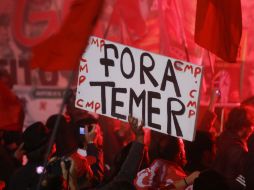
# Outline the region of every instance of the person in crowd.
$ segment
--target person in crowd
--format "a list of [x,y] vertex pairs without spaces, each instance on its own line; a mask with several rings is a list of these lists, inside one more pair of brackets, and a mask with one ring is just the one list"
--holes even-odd
[[[67,122],[65,116],[56,114],[49,117],[49,118],[46,125],[50,128],[52,129],[54,127],[58,117],[59,117],[59,125],[55,138],[55,147],[56,149],[55,154],[53,157],[53,162],[58,162],[62,160],[69,160],[66,158],[69,158],[75,162],[76,163],[75,167],[76,173],[76,175],[78,179],[78,186],[81,187],[87,187],[85,188],[91,187],[91,182],[93,178],[93,173],[86,157],[87,156],[80,155],[78,152],[79,142],[74,132],[71,127]],[[54,176],[59,177],[58,173]],[[52,170],[53,176],[54,174],[53,168]],[[60,165],[59,168],[60,170]]]
[[[106,183],[112,180],[119,172],[123,164],[127,157],[132,146],[133,142],[131,142],[124,147],[123,147],[121,151],[117,154],[115,156],[114,162],[112,166],[108,176],[106,178],[104,182],[105,183]],[[140,170],[147,168],[149,165],[149,158],[147,146],[145,146],[144,151],[144,156],[140,166]]]
[[[242,107],[246,107],[253,108],[254,110],[254,96],[252,96],[242,101],[241,104]],[[248,140],[248,147],[251,146],[252,142],[254,142],[254,133],[252,133]],[[254,149],[250,149],[249,147],[249,150],[253,150],[254,153]]]
[[60,167],[61,165],[62,176],[65,181],[68,181],[68,185],[67,189],[70,190],[78,190],[80,189],[78,184],[77,169],[76,162],[71,158],[68,159],[71,161],[69,170],[66,169],[66,165],[63,160],[62,162],[61,160]]
[[216,153],[215,140],[213,136],[210,132],[206,131],[202,131],[198,130],[196,133],[195,140],[192,142],[185,142],[185,146],[187,158],[188,161],[184,169],[184,170],[188,172],[188,173],[196,171],[202,171],[211,168],[213,162],[215,158]]
[[[94,162],[91,167],[93,171],[94,175],[94,176],[98,179],[94,181],[94,185],[99,184],[97,183],[103,182],[102,181],[104,177],[104,156],[102,148],[103,148],[103,137],[101,127],[100,127],[98,118],[90,113],[89,111],[79,109],[75,107],[75,90],[69,90],[67,95],[66,108],[66,114],[72,129],[73,129],[77,139],[79,139],[79,151],[80,153],[85,152],[85,157],[86,155],[91,156],[96,158],[95,164]],[[81,130],[86,131],[86,133],[84,134],[80,134]]]
[[7,151],[3,144],[0,144],[0,180],[2,184],[4,187],[8,188],[8,183],[10,178],[17,168],[17,163],[13,156]]
[[186,174],[183,168],[187,162],[183,140],[173,137],[169,136],[161,135],[160,142],[158,148],[158,158],[154,160],[150,167],[143,170],[139,172],[135,180],[135,184],[137,189],[158,189],[162,187],[166,187],[173,184],[173,183],[186,177]]
[[11,178],[8,189],[13,190],[20,190],[35,189],[37,186],[39,179],[40,174],[40,170],[43,164],[43,162],[45,158],[49,138],[47,130],[43,123],[39,122],[36,122],[31,125],[24,131],[23,135],[24,147],[25,153],[28,159],[28,163],[20,168],[15,172]]
[[104,155],[105,171],[105,175],[108,175],[109,171],[110,171],[112,166],[114,163],[115,155],[123,148],[122,143],[119,142],[118,134],[116,133],[115,128],[117,128],[118,125],[120,125],[120,121],[119,121],[115,119],[111,118],[101,115],[99,119],[99,123],[102,131],[103,133],[103,145]]
[[22,163],[22,160],[24,152],[22,148],[23,147],[22,138],[22,133],[17,131],[4,131],[3,138],[3,140],[4,146],[13,159],[13,160],[17,167],[20,167]]
[[94,117],[90,114],[87,118],[79,120],[76,124],[76,128],[78,129],[80,142],[79,143],[79,151],[81,155],[83,151],[84,152],[83,154],[88,156],[89,158],[93,158],[96,160],[92,163],[91,167],[95,178],[94,177],[93,185],[95,186],[102,182],[104,178],[104,156],[102,148],[103,146],[103,138],[102,133],[100,127],[98,123],[98,119]]
[[[247,106],[243,106],[241,107],[237,107],[232,109],[229,114],[225,125],[225,129],[221,135],[218,138],[216,143],[217,151],[214,163],[213,162],[212,168],[219,173],[224,176],[230,189],[244,189],[246,185],[244,178],[245,169],[247,161],[247,157],[248,149],[247,142],[254,129],[254,124],[253,109]],[[241,180],[238,179],[241,178]]]
[[[254,134],[252,133],[248,140],[248,153],[247,160],[245,168],[246,168],[245,172],[246,182],[246,190],[250,190],[254,189],[254,174],[253,176],[254,170]],[[249,107],[254,108],[254,96],[252,96],[244,100],[241,104],[242,107],[248,106]]]
[[192,142],[185,142],[186,148],[186,153],[188,162],[184,168],[188,173],[196,171],[196,170],[201,171],[205,170],[210,168],[215,158],[216,151],[215,140],[219,133],[219,131],[215,126],[217,116],[215,112],[215,104],[218,100],[220,97],[220,92],[218,89],[214,88],[211,91],[210,101],[207,109],[202,119],[196,132],[195,140]]
[[23,157],[24,153],[24,150],[22,149],[23,145],[21,137],[22,133],[14,131],[3,131],[2,141],[2,145],[0,145],[0,180],[4,181],[6,185],[6,189],[8,186],[8,182],[11,176],[18,168],[22,166]]
[[214,170],[208,169],[210,170],[206,170],[200,173],[198,177],[194,180],[193,189],[194,190],[230,190],[229,186],[227,185],[225,177],[223,176],[219,173]]
[[[128,190],[136,189],[135,188],[133,184],[133,181],[139,169],[140,165],[141,162],[143,158],[144,148],[144,138],[143,123],[142,121],[140,125],[138,125],[138,121],[137,119],[130,116],[129,116],[128,120],[131,127],[135,135],[135,141],[133,141],[132,145],[128,154],[120,170],[116,176],[107,184],[99,188],[96,189],[101,190],[115,190],[119,189]],[[74,175],[70,175],[70,184],[72,184],[71,189],[72,190],[76,190],[78,189],[77,184],[77,179],[75,176],[75,167],[71,166],[72,170],[69,172]],[[64,174],[66,174],[66,168],[65,170],[64,163],[62,169]],[[66,179],[66,175],[64,176]]]
[[254,189],[254,174],[253,176],[254,172],[254,138],[253,138],[254,136],[253,135],[249,138],[248,143],[248,151],[247,160],[245,168],[245,173],[246,188],[244,189],[249,190],[250,190]]
[[[131,127],[127,123],[120,120],[111,118],[101,115],[100,115],[99,119],[99,123],[102,131],[103,133],[103,145],[104,155],[105,171],[105,175],[109,175],[113,174],[110,171],[115,164],[115,156],[119,154],[120,151],[121,153],[122,148],[125,147],[134,140],[135,140],[135,136],[132,131]],[[144,142],[147,148],[148,146],[149,148],[150,140],[150,129],[146,128],[144,128],[145,138]]]

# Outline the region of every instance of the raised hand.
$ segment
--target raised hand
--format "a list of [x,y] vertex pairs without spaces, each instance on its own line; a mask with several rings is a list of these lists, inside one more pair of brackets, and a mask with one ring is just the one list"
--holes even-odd
[[97,129],[96,131],[97,126],[96,125],[98,124],[91,124],[92,128],[90,132],[88,131],[88,127],[86,124],[85,129],[85,136],[87,143],[94,143],[95,140],[97,135]]
[[131,127],[131,128],[135,135],[136,139],[136,141],[141,142],[139,143],[144,143],[144,133],[143,129],[144,123],[142,120],[140,123],[140,125],[138,119],[129,115],[128,117],[128,121]]

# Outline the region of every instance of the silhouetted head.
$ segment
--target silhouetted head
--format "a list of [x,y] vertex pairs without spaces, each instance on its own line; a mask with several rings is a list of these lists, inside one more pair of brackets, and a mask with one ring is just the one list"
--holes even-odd
[[232,109],[229,114],[225,126],[226,130],[228,130],[239,135],[241,138],[247,140],[252,133],[254,128],[254,115],[253,117],[254,109],[250,106],[245,106],[241,107],[237,107]]
[[192,142],[187,142],[186,146],[186,150],[188,162],[185,169],[191,172],[198,170],[201,171],[201,170],[208,169],[211,165],[215,157],[215,139],[214,139],[212,134],[206,131],[197,131],[196,134],[195,140]]
[[186,158],[185,147],[182,139],[170,136],[162,136],[164,137],[160,140],[159,147],[159,157],[163,159],[175,162],[182,167],[187,163]]

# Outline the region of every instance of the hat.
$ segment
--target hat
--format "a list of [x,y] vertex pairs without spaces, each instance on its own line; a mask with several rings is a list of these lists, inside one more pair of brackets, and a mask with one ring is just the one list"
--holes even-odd
[[24,148],[27,153],[33,152],[34,151],[42,147],[47,144],[49,137],[47,129],[44,125],[44,124],[40,122],[36,122],[31,125],[25,130],[23,134]]

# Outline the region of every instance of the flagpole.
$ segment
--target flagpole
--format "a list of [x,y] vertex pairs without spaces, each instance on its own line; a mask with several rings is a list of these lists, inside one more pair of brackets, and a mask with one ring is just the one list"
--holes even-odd
[[[65,107],[65,103],[68,97],[68,95],[67,93],[71,86],[72,82],[74,78],[74,71],[73,69],[70,73],[67,84],[65,90],[64,95],[60,108],[59,112],[57,116],[56,121],[54,124],[54,127],[52,131],[47,149],[46,156],[45,154],[43,165],[43,171],[40,175],[39,180],[37,185],[36,190],[40,190],[41,185],[44,175],[46,171],[45,169],[48,163],[48,158],[51,152],[52,147],[54,143],[56,134],[58,130],[61,117],[61,116],[63,113]],[[61,18],[58,7],[57,2],[54,0],[53,0],[53,4],[55,7],[57,14],[57,18],[60,25],[61,23]]]
[[43,171],[40,175],[36,190],[40,190],[40,186],[42,182],[45,173],[45,169],[48,163],[48,158],[51,152],[52,147],[54,143],[56,134],[58,130],[61,117],[61,116],[63,113],[65,106],[66,101],[68,98],[68,93],[67,93],[71,86],[72,82],[74,78],[74,70],[72,70],[68,79],[68,82],[66,87],[65,90],[64,96],[61,104],[60,109],[55,122],[53,130],[51,134],[47,150],[44,160],[43,165]]
[[181,21],[180,10],[179,12],[178,5],[175,1],[176,0],[173,0],[174,5],[175,5],[177,16],[177,20],[180,27],[181,34],[183,42],[185,54],[186,54],[186,59],[189,63],[190,62],[190,58],[188,50],[188,46],[185,34],[183,25]]

